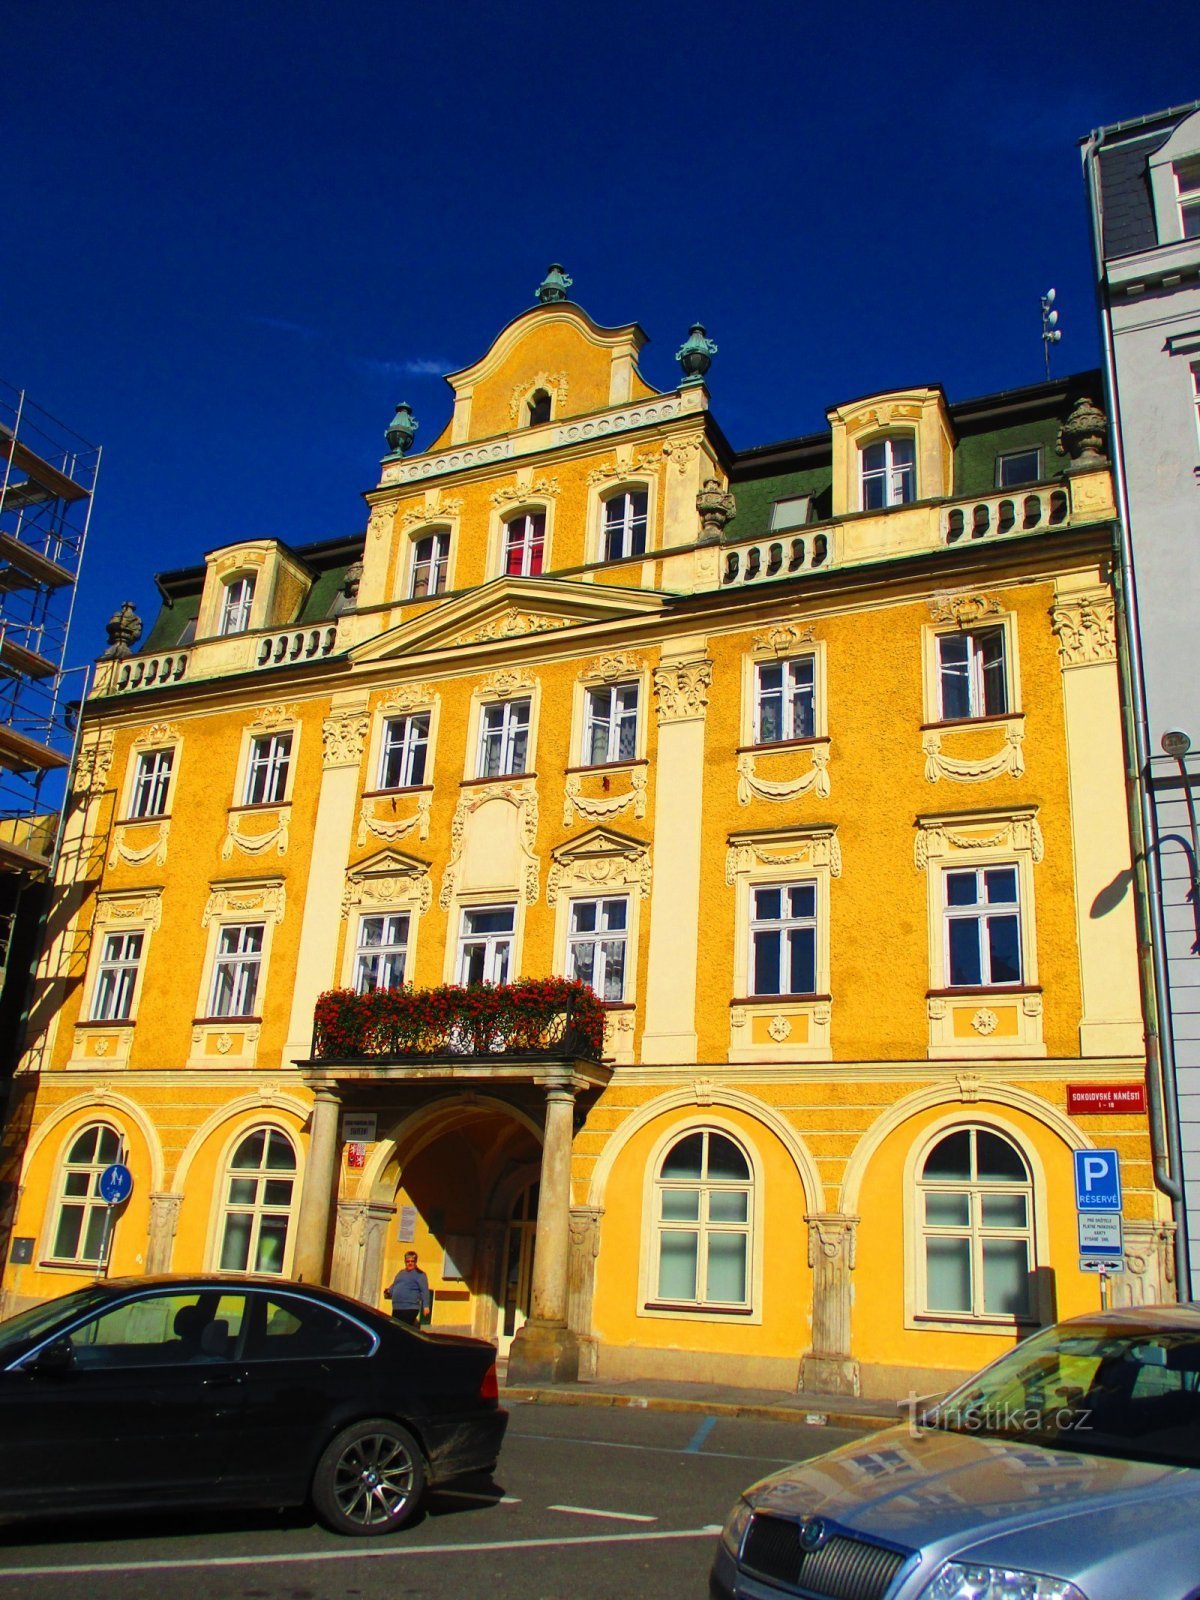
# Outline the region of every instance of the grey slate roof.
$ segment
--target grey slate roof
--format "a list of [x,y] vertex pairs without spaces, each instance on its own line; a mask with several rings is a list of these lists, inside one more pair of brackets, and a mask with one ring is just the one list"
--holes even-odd
[[1101,148],[1099,155],[1103,232],[1103,252],[1107,260],[1154,248],[1158,242],[1148,174],[1148,160],[1169,138],[1174,129],[1160,131]]

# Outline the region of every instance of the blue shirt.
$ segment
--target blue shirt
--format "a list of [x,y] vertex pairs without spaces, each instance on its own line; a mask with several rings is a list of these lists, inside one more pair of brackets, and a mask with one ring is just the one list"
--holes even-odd
[[418,1309],[428,1314],[431,1308],[431,1297],[427,1277],[423,1270],[418,1267],[411,1269],[405,1268],[398,1272],[393,1281],[389,1293],[393,1310],[407,1310]]

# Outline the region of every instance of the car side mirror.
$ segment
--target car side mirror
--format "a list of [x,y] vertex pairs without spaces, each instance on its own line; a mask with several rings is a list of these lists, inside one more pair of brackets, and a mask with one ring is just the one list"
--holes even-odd
[[59,1376],[73,1370],[75,1362],[75,1353],[69,1338],[64,1337],[53,1341],[44,1347],[27,1365],[27,1369],[39,1376]]

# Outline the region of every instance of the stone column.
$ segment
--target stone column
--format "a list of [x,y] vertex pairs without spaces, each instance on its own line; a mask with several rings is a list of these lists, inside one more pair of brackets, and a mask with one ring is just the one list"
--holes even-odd
[[355,1292],[363,1302],[380,1309],[385,1309],[382,1298],[383,1274],[386,1251],[388,1226],[396,1214],[395,1204],[383,1202],[367,1202],[364,1209],[359,1283]]
[[800,1388],[824,1393],[858,1395],[860,1391],[859,1363],[851,1354],[851,1273],[855,1265],[855,1242],[858,1217],[835,1213],[809,1214],[805,1219],[809,1229],[808,1264],[813,1273],[812,1348],[801,1361]]
[[494,1341],[498,1335],[504,1288],[503,1277],[504,1266],[503,1255],[507,1224],[504,1220],[485,1218],[478,1224],[474,1276],[476,1290],[473,1333],[478,1337]]
[[313,1283],[323,1283],[328,1249],[329,1222],[337,1170],[340,1102],[335,1092],[328,1088],[317,1089],[312,1112],[308,1159],[299,1211],[293,1273],[297,1280]]
[[146,1275],[170,1272],[173,1242],[176,1233],[180,1208],[183,1198],[182,1194],[167,1192],[156,1192],[150,1194],[150,1210],[148,1226],[148,1241],[146,1257]]
[[508,1383],[575,1381],[579,1370],[579,1344],[567,1325],[571,1147],[573,1140],[574,1089],[567,1083],[548,1087],[531,1292],[531,1316],[515,1337],[509,1356]]
[[592,1315],[596,1261],[600,1245],[599,1222],[604,1208],[587,1206],[571,1207],[569,1219],[570,1237],[568,1259],[568,1325],[579,1344],[579,1378],[590,1378],[595,1376],[597,1366],[598,1342],[592,1330]]
[[365,1202],[359,1200],[338,1200],[336,1210],[333,1255],[330,1276],[330,1287],[351,1296],[355,1295],[358,1287],[360,1260],[363,1242],[362,1227]]

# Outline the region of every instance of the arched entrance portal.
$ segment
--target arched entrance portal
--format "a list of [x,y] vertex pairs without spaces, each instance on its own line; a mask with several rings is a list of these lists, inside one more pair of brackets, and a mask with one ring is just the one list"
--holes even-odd
[[505,1351],[529,1312],[541,1153],[540,1140],[526,1118],[500,1101],[450,1099],[406,1118],[393,1129],[394,1154],[374,1185],[375,1196],[395,1206],[382,1263],[378,1304],[387,1309],[382,1291],[402,1265],[404,1252],[414,1249],[430,1283],[433,1299],[433,1325],[438,1331],[469,1333],[499,1341]]

